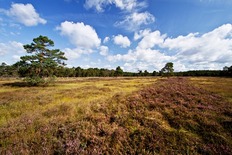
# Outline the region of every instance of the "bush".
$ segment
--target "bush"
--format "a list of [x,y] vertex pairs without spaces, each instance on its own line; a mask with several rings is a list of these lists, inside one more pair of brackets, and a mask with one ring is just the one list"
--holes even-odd
[[36,76],[32,76],[34,77],[27,77],[23,80],[30,86],[48,86],[50,84],[54,84],[56,77],[54,76],[49,77],[45,78],[40,77]]

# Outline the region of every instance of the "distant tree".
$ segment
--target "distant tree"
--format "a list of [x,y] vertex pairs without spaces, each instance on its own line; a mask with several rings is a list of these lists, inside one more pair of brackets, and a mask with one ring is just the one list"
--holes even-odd
[[17,69],[17,67],[13,65],[8,65],[4,62],[2,62],[2,64],[0,66],[0,76],[3,77],[14,77],[18,76]]
[[228,71],[229,69],[229,67],[225,66],[224,68],[223,66],[223,71]]
[[23,76],[26,76],[26,80],[29,84],[33,85],[46,84],[51,80],[54,74],[55,70],[57,66],[63,66],[65,65],[63,61],[68,59],[65,57],[63,52],[58,49],[49,49],[54,46],[54,42],[47,37],[45,36],[40,36],[32,40],[34,41],[30,44],[24,45],[24,49],[31,55],[21,56],[21,60],[18,64],[20,65],[19,73]]
[[144,76],[149,76],[149,73],[146,69],[144,72]]
[[77,67],[76,69],[75,67],[75,72],[76,76],[75,74],[76,77],[81,77],[82,75],[83,69],[81,67]]
[[115,71],[114,75],[117,76],[123,76],[123,71],[120,66],[118,66]]
[[152,74],[152,76],[157,76],[159,74],[155,71],[153,71]]
[[171,62],[170,62],[166,63],[166,65],[160,70],[162,71],[160,71],[162,76],[173,76],[174,74],[173,63]]
[[228,69],[228,76],[232,76],[232,67],[231,65]]
[[0,76],[4,76],[6,74],[7,68],[7,64],[5,62],[2,62],[1,66],[0,64]]
[[137,76],[138,75],[139,76],[143,76],[143,71],[139,69],[138,70]]
[[8,65],[4,62],[2,62],[1,67],[4,67]]

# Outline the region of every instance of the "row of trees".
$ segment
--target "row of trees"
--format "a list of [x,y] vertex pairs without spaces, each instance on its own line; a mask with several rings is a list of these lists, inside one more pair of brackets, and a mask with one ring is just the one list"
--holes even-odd
[[[219,77],[232,77],[232,70],[229,71],[221,70],[192,70],[194,71],[179,72],[175,72],[175,76],[204,76]],[[232,69],[232,65],[231,68]]]
[[[86,69],[79,67],[74,67],[70,68],[62,66],[58,66],[52,70],[52,75],[58,77],[109,77],[128,76],[156,76],[160,75],[159,73],[155,71],[151,73],[146,70],[145,71],[139,70],[135,73],[136,72],[124,72],[119,65],[116,69],[94,68],[90,68]],[[0,77],[26,77],[31,74],[31,71],[26,68],[27,67],[22,67],[20,63],[18,61],[16,64],[12,65],[7,65],[6,63],[2,63],[0,66]],[[48,72],[44,72],[44,77],[45,77],[49,76]]]
[[[142,71],[143,70],[139,70],[136,72],[125,72],[118,66],[115,70],[113,69],[111,70],[103,68],[99,69],[100,68],[92,68],[84,69],[80,67],[73,67],[71,68],[60,66],[56,68],[52,71],[53,75],[53,76],[60,77],[106,77],[127,76],[136,76],[134,77],[141,76],[210,76],[221,77],[232,76],[232,65],[230,68],[229,66],[227,70],[200,70],[181,72],[167,72],[163,70],[159,72],[155,71],[151,73],[146,70]],[[23,67],[22,69],[18,63],[17,63],[13,65],[7,65],[6,63],[2,63],[0,66],[0,77],[25,77],[28,75],[26,71]]]
[[150,73],[146,70],[145,71],[139,70],[137,73],[125,72],[118,66],[115,70],[92,68],[87,69],[83,69],[80,67],[74,68],[69,68],[65,67],[64,61],[68,59],[65,57],[63,52],[58,49],[52,49],[54,42],[45,36],[40,36],[32,40],[34,41],[30,44],[24,45],[24,49],[26,50],[29,55],[23,56],[22,55],[21,60],[13,65],[9,65],[2,63],[0,67],[0,76],[4,77],[16,77],[14,76],[26,77],[25,81],[31,85],[47,84],[53,81],[55,76],[60,77],[97,77],[130,76],[155,76],[159,75],[164,76],[174,76],[172,75],[181,76],[232,76],[232,67],[224,67],[224,71],[198,71],[178,72],[174,73],[173,64],[172,62],[168,62],[160,72],[156,72]]

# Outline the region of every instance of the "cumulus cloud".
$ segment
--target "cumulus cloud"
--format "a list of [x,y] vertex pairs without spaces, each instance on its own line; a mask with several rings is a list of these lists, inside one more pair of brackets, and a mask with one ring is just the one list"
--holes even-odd
[[61,33],[61,35],[66,36],[70,41],[70,42],[78,48],[91,49],[99,47],[101,43],[101,40],[98,36],[94,28],[89,25],[85,25],[84,23],[80,22],[81,23],[77,23],[66,21],[64,22],[62,22],[58,28],[57,26],[57,31],[58,29]]
[[26,52],[23,47],[23,44],[19,42],[13,41],[9,41],[11,42],[0,43],[0,55],[2,59],[3,60],[5,61],[3,62],[10,63],[14,62],[13,63],[19,60],[20,56],[25,55]]
[[90,54],[94,52],[92,49],[86,49],[76,48],[72,49],[70,48],[66,48],[62,50],[65,54],[65,56],[69,59],[67,60],[72,60],[78,58],[83,54]]
[[115,44],[121,46],[119,47],[125,48],[129,47],[131,43],[127,36],[123,36],[120,34],[118,35],[113,37],[113,40]]
[[161,66],[162,68],[166,62],[173,61],[173,57],[166,55],[158,50],[146,49],[137,49],[135,50],[128,50],[130,51],[126,54],[119,54],[107,57],[108,60],[114,62],[121,61],[125,62],[125,69],[129,71],[130,70],[137,71],[135,70],[142,69],[149,69],[151,66],[153,70],[160,70]]
[[41,18],[39,14],[36,11],[32,4],[26,4],[16,3],[12,3],[11,8],[9,10],[5,10],[1,9],[1,12],[3,12],[8,16],[12,18],[18,22],[25,25],[26,26],[35,26],[39,24],[45,24],[48,22],[45,19]]
[[232,59],[232,24],[225,24],[207,33],[203,34],[195,33],[191,33],[185,36],[179,36],[175,38],[171,38],[161,34],[159,31],[153,31],[147,30],[136,33],[134,39],[141,39],[137,47],[133,50],[129,50],[128,53],[124,54],[111,55],[107,57],[109,61],[123,61],[125,68],[133,69],[137,68],[141,68],[159,70],[163,67],[165,63],[170,62],[170,61],[174,63],[174,67],[176,71],[203,69],[221,69],[227,65],[231,65]]
[[99,51],[100,49],[100,55],[104,56],[108,55],[109,48],[106,46],[100,46]]
[[166,35],[160,35],[162,34],[158,31],[151,32],[149,33],[145,31],[144,37],[143,38],[139,43],[137,48],[141,49],[145,49],[152,48],[156,45],[160,46],[161,45],[163,44],[164,40],[166,37]]
[[137,61],[137,57],[136,56],[132,50],[129,50],[127,54],[120,54],[114,55],[110,55],[107,57],[108,61],[113,62],[121,61],[128,62],[136,62]]
[[192,63],[199,63],[197,64],[204,63],[221,63],[232,62],[232,25],[230,24],[226,24],[217,28],[210,32],[200,35],[197,33],[190,33],[189,35],[185,36],[180,36],[176,38],[167,38],[162,46],[171,50],[176,50],[177,52],[176,57],[183,60],[184,61]]
[[115,26],[120,27],[122,27],[129,31],[134,31],[139,30],[141,26],[147,25],[152,23],[155,22],[155,17],[151,14],[148,12],[144,12],[140,13],[136,12],[134,12],[130,14],[124,17],[126,18],[122,21],[117,22],[116,21]]

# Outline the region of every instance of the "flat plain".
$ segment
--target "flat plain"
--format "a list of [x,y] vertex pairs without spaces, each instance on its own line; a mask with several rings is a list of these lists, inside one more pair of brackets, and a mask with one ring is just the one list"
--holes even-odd
[[210,78],[206,77],[196,78],[153,78],[155,77],[143,78],[137,77],[133,78],[59,78],[54,86],[44,87],[27,87],[16,84],[21,81],[13,79],[0,79],[0,154],[169,154],[231,154],[232,150],[232,78]]

